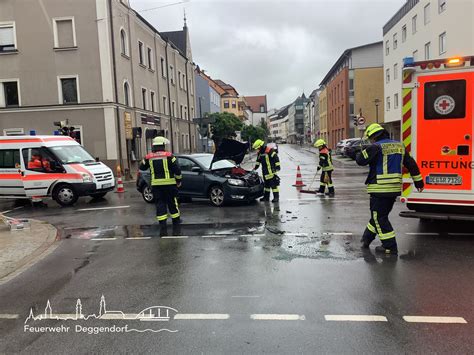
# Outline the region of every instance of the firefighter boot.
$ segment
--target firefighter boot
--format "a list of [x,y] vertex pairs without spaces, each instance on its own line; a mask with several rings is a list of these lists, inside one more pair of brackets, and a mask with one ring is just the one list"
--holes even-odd
[[272,202],[279,202],[279,192],[273,192],[273,198]]
[[377,246],[375,249],[376,252],[381,253],[387,255],[398,255],[398,249],[397,244],[395,238],[390,238],[392,239],[384,240],[382,242],[382,246]]
[[334,187],[329,187],[328,190],[329,190],[327,194],[326,195],[330,197],[334,197],[335,196],[335,192]]
[[172,224],[174,225],[178,225],[182,223],[181,218],[179,217],[174,218],[172,220]]
[[367,228],[366,228],[363,235],[361,239],[363,249],[368,249],[371,243],[375,238],[376,234],[372,232]]
[[264,195],[260,200],[260,202],[268,202],[270,198],[270,191],[264,191]]

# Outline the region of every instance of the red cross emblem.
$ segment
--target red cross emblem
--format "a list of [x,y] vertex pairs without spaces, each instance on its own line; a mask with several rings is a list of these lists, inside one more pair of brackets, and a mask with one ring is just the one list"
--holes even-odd
[[450,113],[454,110],[455,106],[455,102],[453,98],[451,96],[447,95],[442,95],[435,100],[434,107],[436,112],[443,115],[446,115]]

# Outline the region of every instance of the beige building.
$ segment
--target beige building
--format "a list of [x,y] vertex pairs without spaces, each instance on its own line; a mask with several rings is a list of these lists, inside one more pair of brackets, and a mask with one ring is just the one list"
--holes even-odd
[[112,166],[120,163],[126,169],[134,170],[137,161],[150,150],[152,138],[162,133],[171,140],[174,152],[189,152],[194,150],[196,145],[196,128],[192,121],[195,116],[194,79],[194,69],[187,25],[181,31],[161,33],[130,7],[127,0],[87,0],[75,1],[53,0],[32,1],[28,0],[2,0],[0,4],[0,87],[5,99],[0,101],[0,132],[7,134],[14,132],[21,133],[52,134],[55,129],[54,121],[68,120],[77,130],[77,138],[89,152]]
[[326,141],[327,143],[328,139],[328,131],[327,110],[327,91],[325,87],[321,89],[319,97],[319,104],[320,126],[320,137]]

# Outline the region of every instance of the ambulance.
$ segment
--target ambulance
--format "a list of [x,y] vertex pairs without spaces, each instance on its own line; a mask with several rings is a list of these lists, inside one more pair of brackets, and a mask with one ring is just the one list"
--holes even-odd
[[46,197],[51,197],[59,204],[63,206],[69,206],[74,204],[80,196],[90,196],[99,199],[115,188],[115,181],[112,170],[102,163],[96,160],[78,143],[72,138],[65,136],[0,136],[0,198],[26,198],[34,201]]
[[405,58],[403,68],[402,107],[402,140],[407,149],[416,160],[419,166],[425,182],[425,189],[421,194],[413,188],[408,174],[404,174],[403,192],[401,201],[405,203],[410,211],[403,211],[400,216],[427,219],[456,220],[474,220],[474,164],[473,160],[474,114],[474,56],[414,62],[412,58]]

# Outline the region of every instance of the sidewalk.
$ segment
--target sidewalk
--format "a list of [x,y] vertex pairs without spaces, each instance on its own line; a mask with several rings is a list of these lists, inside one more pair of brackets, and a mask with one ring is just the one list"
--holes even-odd
[[8,227],[2,224],[0,227],[0,285],[9,281],[15,277],[54,250],[57,245],[57,229],[52,225],[42,222],[34,220],[30,220],[30,229],[26,229],[21,231],[10,231]]

